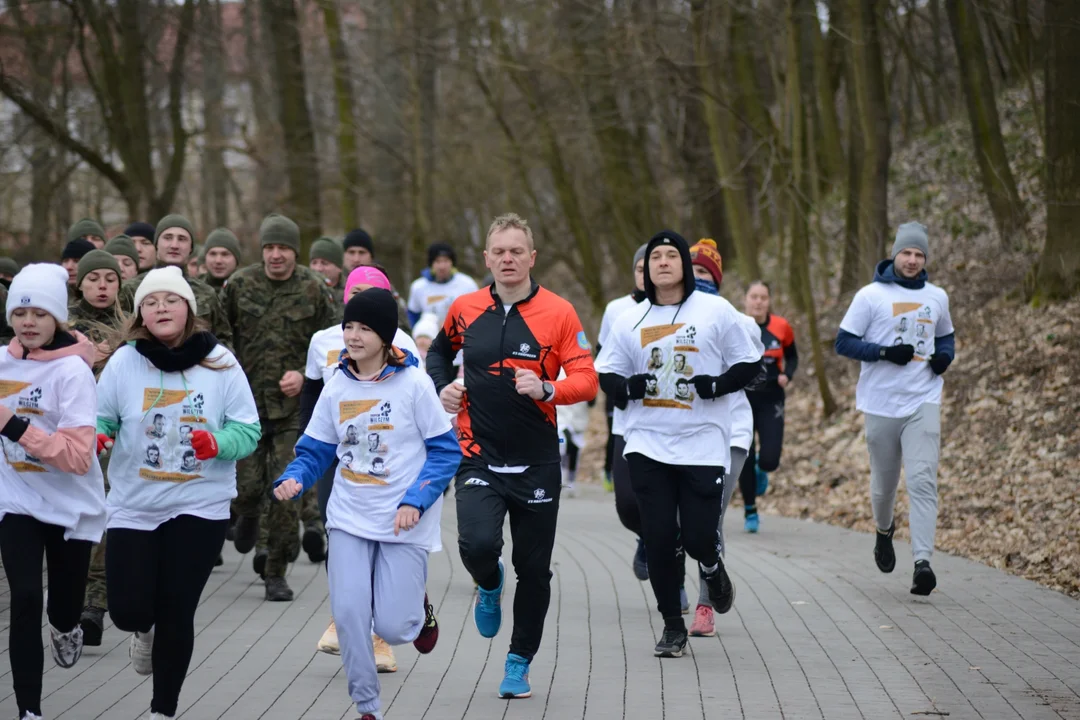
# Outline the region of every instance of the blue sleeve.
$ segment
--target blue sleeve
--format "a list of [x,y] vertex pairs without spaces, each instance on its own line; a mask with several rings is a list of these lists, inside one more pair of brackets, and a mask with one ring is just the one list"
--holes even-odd
[[951,359],[955,359],[955,333],[935,338],[935,354],[945,355]]
[[840,329],[835,342],[835,350],[839,355],[865,362],[875,362],[879,359],[880,345],[863,341],[861,337]]
[[314,486],[319,478],[331,467],[336,457],[337,445],[317,440],[304,433],[295,446],[296,457],[274,483],[275,488],[285,480],[290,478],[298,481],[302,484],[304,492]]
[[453,430],[425,440],[427,456],[424,464],[417,478],[407,491],[400,505],[408,505],[419,509],[421,514],[435,502],[443,493],[456,473],[462,457],[459,443]]
[[414,326],[417,323],[421,316],[421,313],[416,312],[407,309],[407,314],[410,326]]

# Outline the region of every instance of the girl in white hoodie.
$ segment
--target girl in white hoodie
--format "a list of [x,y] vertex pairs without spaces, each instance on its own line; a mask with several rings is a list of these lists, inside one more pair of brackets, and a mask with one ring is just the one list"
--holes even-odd
[[106,575],[110,616],[118,629],[133,632],[129,653],[136,673],[153,676],[152,720],[163,720],[176,714],[179,695],[193,652],[195,610],[225,539],[231,500],[236,497],[236,461],[253,453],[261,433],[254,399],[248,381],[232,353],[201,327],[194,293],[176,266],[149,271],[134,297],[135,315],[128,321],[123,342],[108,360],[99,380],[98,447],[101,452],[114,444],[109,470]]
[[70,669],[81,656],[84,636],[79,624],[92,545],[100,540],[105,526],[104,480],[93,450],[97,399],[93,373],[94,347],[82,334],[67,331],[67,271],[55,264],[30,264],[15,277],[7,294],[6,315],[16,337],[0,353],[0,439],[4,456],[0,466],[0,552],[11,592],[9,655],[17,704],[21,720],[40,720],[43,664],[40,622],[43,606],[43,557],[48,563],[48,615],[52,656],[57,665]]

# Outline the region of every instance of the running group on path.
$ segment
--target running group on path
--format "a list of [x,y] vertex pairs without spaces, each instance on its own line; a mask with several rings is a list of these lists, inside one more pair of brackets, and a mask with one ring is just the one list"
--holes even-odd
[[[376,260],[374,239],[363,229],[312,243],[307,266],[300,264],[300,230],[287,216],[267,215],[259,230],[261,261],[245,266],[237,236],[219,227],[199,247],[193,225],[180,214],[130,226],[107,242],[102,224],[87,218],[72,226],[59,264],[0,261],[0,297],[7,307],[0,329],[0,554],[10,591],[9,659],[20,720],[41,720],[44,655],[38,623],[46,612],[52,660],[63,669],[76,665],[85,647],[101,645],[105,613],[129,638],[132,669],[152,678],[151,719],[175,718],[194,646],[195,610],[226,540],[251,557],[268,601],[292,601],[285,571],[303,549],[312,562],[326,562],[331,615],[316,648],[340,656],[360,720],[381,719],[380,673],[397,670],[392,646],[411,642],[422,655],[433,651],[439,638],[438,620],[425,588],[429,553],[442,551],[440,523],[444,498],[453,484],[459,554],[476,587],[472,618],[481,637],[496,638],[502,626],[506,585],[517,578],[500,698],[530,698],[530,665],[540,650],[551,596],[552,560],[561,495],[572,493],[590,407],[603,388],[609,428],[604,477],[621,523],[638,538],[632,572],[650,584],[664,628],[652,652],[663,659],[682,656],[690,638],[723,634],[717,620],[734,606],[737,588],[725,566],[724,515],[738,484],[748,533],[762,530],[756,503],[781,461],[786,391],[799,367],[794,331],[772,308],[768,283],[749,283],[742,313],[721,296],[723,262],[715,243],[664,230],[645,242],[632,257],[632,291],[606,305],[595,352],[572,304],[535,281],[536,250],[530,224],[511,212],[492,221],[482,253],[490,276],[481,286],[457,269],[457,252],[444,242],[430,245],[425,269],[402,299]],[[836,352],[862,362],[855,400],[864,417],[871,466],[870,499],[877,528],[872,557],[883,574],[896,569],[894,505],[902,468],[910,500],[914,595],[929,595],[938,582],[930,564],[934,546],[942,384],[956,351],[947,293],[927,280],[928,229],[914,222],[900,225],[891,253],[852,301],[836,337]],[[700,590],[689,629],[685,556],[695,560]],[[504,559],[503,522],[509,517],[513,552]]]

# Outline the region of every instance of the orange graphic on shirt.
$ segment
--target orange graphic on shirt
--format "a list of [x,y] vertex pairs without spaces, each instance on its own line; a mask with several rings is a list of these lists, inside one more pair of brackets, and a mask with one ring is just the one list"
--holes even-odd
[[897,302],[892,304],[892,313],[893,317],[916,311],[922,307],[922,303],[904,302]]
[[142,408],[142,412],[147,412],[153,407],[164,407],[182,402],[187,397],[187,393],[181,390],[163,390],[159,388],[145,388]]
[[693,405],[669,399],[657,398],[646,398],[642,400],[642,404],[646,407],[651,407],[677,409],[691,410]]
[[356,473],[344,467],[341,471],[341,476],[345,479],[358,484],[377,485],[389,485],[386,481],[367,474]]
[[343,349],[332,350],[328,351],[326,358],[326,367],[336,366],[339,361],[341,353]]
[[197,474],[190,474],[175,472],[167,472],[150,470],[146,468],[141,468],[138,475],[143,479],[153,481],[157,481],[178,483],[182,483],[197,479],[204,477]]
[[38,473],[47,472],[46,468],[38,465],[22,461],[11,463],[11,467],[17,472],[24,473],[34,472]]
[[641,329],[640,333],[641,341],[641,347],[643,348],[650,344],[677,333],[686,323],[680,323],[672,325],[653,326]]
[[4,398],[20,392],[31,385],[31,383],[7,380],[0,380],[0,398]]
[[367,400],[343,401],[339,403],[339,424],[355,418],[364,413],[368,412],[377,405],[381,401],[378,399]]

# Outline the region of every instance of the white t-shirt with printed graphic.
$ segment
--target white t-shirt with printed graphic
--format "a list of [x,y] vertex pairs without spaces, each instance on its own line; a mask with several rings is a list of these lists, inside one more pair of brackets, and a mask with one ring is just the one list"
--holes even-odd
[[931,370],[927,361],[935,353],[935,338],[954,333],[950,314],[948,297],[943,289],[928,282],[920,289],[905,288],[894,283],[874,282],[858,291],[840,325],[840,329],[860,337],[867,342],[885,346],[907,344],[916,348],[913,360],[903,367],[884,360],[862,363],[856,390],[856,408],[865,413],[894,418],[911,416],[923,403],[940,404],[944,380]]
[[[0,437],[4,456],[0,468],[0,518],[7,514],[28,515],[44,523],[65,527],[64,538],[100,542],[105,526],[105,496],[103,475],[96,457],[92,459],[87,474],[79,475],[63,472],[31,455],[19,443]],[[51,435],[61,428],[94,427],[96,423],[97,394],[92,371],[80,357],[71,356],[45,361],[16,359],[4,348],[0,353],[0,402],[19,417],[28,420],[33,427]]]
[[[619,316],[630,309],[638,306],[632,295],[626,295],[608,302],[603,315],[599,332],[598,344],[602,349],[610,334],[611,329]],[[615,407],[612,414],[612,435],[623,435],[624,411]]]
[[731,412],[727,396],[712,401],[698,398],[691,380],[696,375],[720,376],[735,364],[760,361],[764,350],[758,330],[752,333],[740,319],[741,314],[723,298],[694,291],[682,305],[661,306],[642,304],[637,312],[624,312],[616,321],[596,363],[597,373],[615,373],[624,377],[640,374],[653,375],[646,385],[646,398],[630,401],[625,412],[624,435],[626,442],[625,454],[638,452],[660,462],[679,465],[730,466]]
[[193,430],[218,431],[229,421],[253,425],[260,420],[249,383],[234,355],[220,343],[207,357],[229,368],[219,371],[197,365],[183,372],[162,373],[131,346],[122,346],[107,363],[98,381],[98,416],[121,423],[109,464],[108,527],[151,531],[168,520],[186,514],[210,520],[228,519],[230,503],[236,496],[236,462],[219,459],[198,460],[190,443]]
[[459,272],[455,272],[450,279],[442,283],[423,277],[418,278],[411,284],[407,306],[409,311],[420,314],[426,312],[434,314],[438,321],[438,327],[442,327],[451,304],[457,297],[478,290],[478,286],[475,280],[466,274]]
[[417,526],[396,536],[392,530],[398,507],[409,488],[419,475],[427,456],[425,441],[451,431],[451,426],[429,376],[417,367],[405,367],[378,381],[360,381],[336,372],[325,385],[304,434],[316,440],[337,445],[338,466],[335,473],[334,488],[327,505],[327,528],[340,530],[361,538],[382,542],[416,544],[432,552],[441,550],[440,522],[442,497],[423,513]]
[[[326,384],[337,370],[341,353],[345,346],[342,326],[338,324],[315,333],[312,337],[309,346],[305,368],[305,377],[314,380],[322,379]],[[421,362],[418,349],[410,336],[399,328],[393,340],[393,345],[403,350],[407,350]]]

